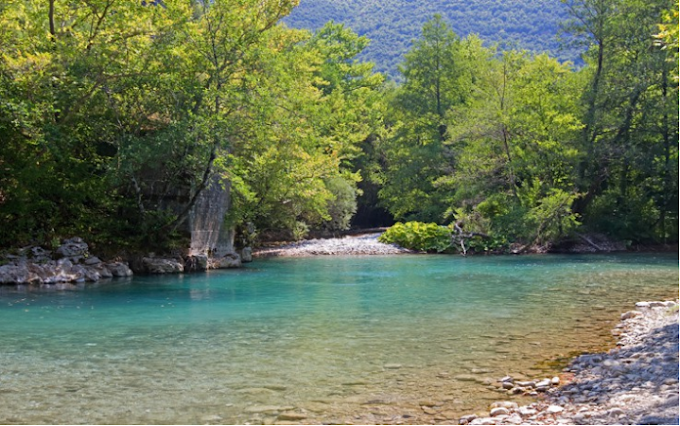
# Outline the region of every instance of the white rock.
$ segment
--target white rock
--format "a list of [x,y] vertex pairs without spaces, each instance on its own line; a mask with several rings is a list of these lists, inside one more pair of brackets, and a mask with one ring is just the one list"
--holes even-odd
[[540,381],[535,384],[535,387],[548,387],[552,384],[551,383],[550,379],[545,379]]
[[532,416],[536,414],[537,414],[537,410],[534,409],[527,406],[523,406],[518,408],[518,412],[521,416],[526,417]]
[[550,405],[545,411],[550,414],[556,414],[560,413],[564,411],[564,408],[556,405]]
[[507,408],[501,407],[497,407],[490,410],[490,416],[493,417],[510,414],[510,412]]
[[518,408],[518,404],[516,402],[510,401],[497,401],[493,403],[492,403],[490,407],[491,409],[496,408],[505,408],[509,410]]

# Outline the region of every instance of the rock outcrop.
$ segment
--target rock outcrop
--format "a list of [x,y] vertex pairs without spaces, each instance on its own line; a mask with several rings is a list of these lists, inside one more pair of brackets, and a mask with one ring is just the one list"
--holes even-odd
[[88,245],[79,237],[64,240],[54,253],[41,247],[31,247],[20,250],[19,255],[9,255],[5,257],[8,263],[0,267],[0,284],[18,284],[39,286],[44,285],[53,285],[63,283],[72,283],[95,282],[103,279],[115,277],[128,277],[134,275],[128,265],[122,262],[104,262],[97,257],[90,255]]

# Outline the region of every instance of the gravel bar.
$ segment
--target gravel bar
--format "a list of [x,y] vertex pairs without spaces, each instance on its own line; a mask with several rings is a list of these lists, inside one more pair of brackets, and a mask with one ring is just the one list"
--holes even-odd
[[300,257],[326,255],[348,256],[357,255],[390,255],[397,254],[412,253],[411,251],[393,244],[385,244],[378,241],[378,238],[382,233],[374,233],[356,236],[347,236],[343,238],[317,239],[307,240],[296,243],[292,243],[279,246],[260,249],[253,253],[253,257]]
[[489,412],[462,416],[459,424],[488,425],[525,424],[530,425],[593,424],[679,424],[678,351],[679,346],[678,301],[660,302],[638,302],[635,310],[621,314],[621,323],[611,332],[619,338],[617,347],[606,353],[584,354],[578,357],[564,371],[564,376],[571,378],[565,385],[549,389],[540,402],[518,407],[516,403],[508,401],[499,401],[491,405]]

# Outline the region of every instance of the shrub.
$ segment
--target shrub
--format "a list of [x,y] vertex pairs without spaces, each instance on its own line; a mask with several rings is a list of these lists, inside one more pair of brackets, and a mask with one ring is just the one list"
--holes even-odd
[[411,222],[403,223],[399,222],[387,230],[384,234],[380,236],[379,241],[385,243],[393,243],[408,249],[419,251],[432,252],[442,252],[448,249],[451,245],[451,231],[446,227],[433,223]]

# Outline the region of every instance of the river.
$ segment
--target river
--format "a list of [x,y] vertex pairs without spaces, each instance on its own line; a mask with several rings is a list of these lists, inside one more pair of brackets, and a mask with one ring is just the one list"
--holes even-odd
[[144,277],[100,283],[75,291],[18,291],[6,286],[0,293],[0,423],[44,424],[217,423],[269,423],[286,418],[306,423],[452,423],[457,416],[485,408],[490,401],[506,398],[493,390],[495,380],[507,374],[551,378],[572,354],[603,349],[614,342],[610,333],[620,313],[631,309],[636,301],[678,297],[678,254],[618,254],[614,255],[559,255],[463,257],[436,255],[286,258],[260,260],[242,269],[190,275]]

